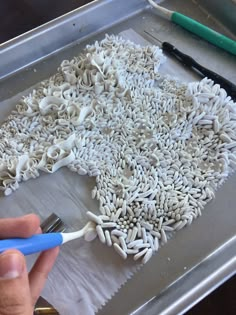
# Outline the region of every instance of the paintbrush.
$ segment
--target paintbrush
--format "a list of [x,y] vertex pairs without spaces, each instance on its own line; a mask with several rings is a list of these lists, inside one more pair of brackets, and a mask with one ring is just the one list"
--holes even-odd
[[187,16],[180,13],[169,10],[157,4],[152,0],[148,0],[152,7],[154,7],[160,15],[166,18],[171,21],[172,21],[209,42],[214,45],[221,48],[226,51],[236,56],[236,41],[233,40],[221,34],[206,26]]

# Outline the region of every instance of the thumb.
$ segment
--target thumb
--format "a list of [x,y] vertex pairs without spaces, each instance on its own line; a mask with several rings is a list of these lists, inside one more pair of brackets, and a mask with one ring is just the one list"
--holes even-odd
[[33,310],[29,285],[28,276],[25,259],[23,255],[19,251],[15,250],[8,250],[0,255],[0,315],[33,315]]

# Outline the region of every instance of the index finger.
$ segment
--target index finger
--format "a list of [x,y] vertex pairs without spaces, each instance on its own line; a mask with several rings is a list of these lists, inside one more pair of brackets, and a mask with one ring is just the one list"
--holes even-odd
[[40,225],[40,220],[38,216],[34,214],[31,214],[20,217],[14,218],[8,218],[0,219],[0,238],[8,238],[19,237],[26,238],[31,236],[36,233]]
[[44,286],[47,279],[49,273],[53,267],[54,264],[59,252],[59,247],[56,247],[43,252],[42,252],[29,274],[29,281],[32,299],[32,303],[35,304]]

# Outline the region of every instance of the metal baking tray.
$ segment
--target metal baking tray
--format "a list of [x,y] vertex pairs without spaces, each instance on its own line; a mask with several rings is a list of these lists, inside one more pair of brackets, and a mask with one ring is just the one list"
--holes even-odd
[[[236,57],[229,54],[201,40],[188,32],[158,16],[148,5],[146,0],[100,0],[95,1],[1,45],[0,46],[0,101],[1,111],[0,122],[10,111],[7,100],[16,95],[21,96],[21,92],[28,89],[37,83],[53,74],[62,60],[71,58],[79,53],[86,44],[103,38],[105,33],[118,34],[130,27],[145,38],[144,29],[160,39],[169,41],[198,60],[204,65],[236,83]],[[234,274],[236,269],[236,213],[235,209],[236,199],[235,191],[236,183],[236,176],[232,176],[219,190],[216,195],[216,199],[206,206],[203,216],[194,222],[191,226],[180,231],[130,280],[118,292],[98,314],[105,314],[179,314],[184,312]],[[166,7],[186,14],[234,39],[236,6],[235,1],[231,0],[223,1],[208,1],[208,6],[204,8],[204,1],[172,0],[166,0],[162,4]],[[219,12],[223,12],[222,17]]]

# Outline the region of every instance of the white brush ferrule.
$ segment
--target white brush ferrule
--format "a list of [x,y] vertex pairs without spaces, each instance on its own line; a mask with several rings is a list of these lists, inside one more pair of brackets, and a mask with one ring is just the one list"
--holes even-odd
[[[93,222],[89,221],[81,230],[75,232],[67,233],[61,233],[62,239],[62,244],[66,243],[67,242],[75,239],[80,238],[84,236],[85,236],[85,239],[87,235],[88,240],[93,239],[96,237],[96,233],[93,231],[96,231],[96,224]],[[94,233],[91,233],[92,232]]]
[[62,244],[63,244],[69,241],[82,237],[84,234],[84,230],[79,231],[70,233],[61,233],[63,241],[62,240]]
[[152,7],[156,9],[158,11],[159,15],[170,20],[171,20],[171,17],[173,13],[173,11],[167,9],[157,4],[152,0],[148,0],[148,1]]

